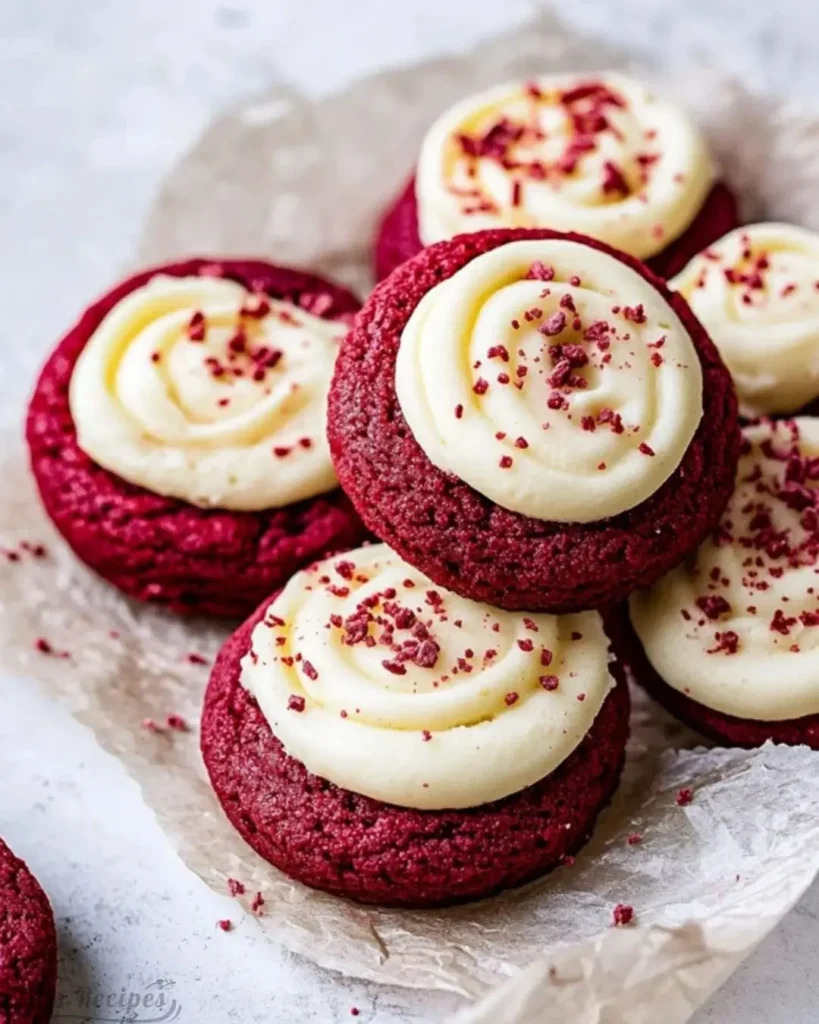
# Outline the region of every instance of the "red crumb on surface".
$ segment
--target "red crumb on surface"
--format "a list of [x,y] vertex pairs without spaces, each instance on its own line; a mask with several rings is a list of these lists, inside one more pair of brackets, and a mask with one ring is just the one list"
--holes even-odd
[[232,921],[229,919],[221,919],[217,921],[217,925],[222,931],[227,932],[231,931],[233,927]]
[[675,801],[678,806],[686,806],[692,802],[694,793],[691,788],[681,788],[676,795]]
[[613,926],[626,926],[633,922],[635,916],[633,906],[626,904],[618,904],[613,908],[612,919]]

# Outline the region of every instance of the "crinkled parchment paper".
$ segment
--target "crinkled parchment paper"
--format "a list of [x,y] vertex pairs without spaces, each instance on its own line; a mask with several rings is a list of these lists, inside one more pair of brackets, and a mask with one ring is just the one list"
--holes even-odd
[[[445,911],[401,912],[360,907],[295,885],[256,857],[227,824],[205,780],[195,728],[207,667],[189,662],[191,652],[211,659],[227,631],[205,622],[183,622],[126,601],[76,563],[40,512],[16,437],[3,472],[0,544],[20,558],[0,561],[0,665],[37,678],[126,763],[187,865],[220,892],[232,876],[266,898],[259,925],[270,937],[324,965],[356,976],[408,986],[454,990],[465,997],[460,1021],[678,1023],[686,1020],[799,898],[819,870],[819,756],[804,748],[764,748],[755,752],[693,749],[697,739],[637,694],[630,757],[621,791],[577,862],[530,886],[483,903]],[[546,14],[535,23],[482,46],[475,53],[378,76],[316,105],[280,87],[219,117],[166,181],[150,218],[138,258],[142,262],[184,253],[255,253],[319,268],[365,290],[369,245],[377,212],[406,177],[425,125],[446,103],[480,86],[550,68],[628,66],[629,59],[571,35]],[[734,83],[690,71],[665,83],[700,118],[731,182],[741,190],[748,214],[773,216],[819,226],[819,121],[746,93]],[[152,733],[139,725],[146,717],[162,724],[171,713],[189,720],[192,731]],[[634,905],[637,925],[611,929],[612,907],[620,902]],[[45,542],[49,556],[39,559],[18,547],[22,541]],[[692,804],[678,807],[674,797],[682,786],[695,791]],[[37,637],[48,640],[52,655],[35,650]]]

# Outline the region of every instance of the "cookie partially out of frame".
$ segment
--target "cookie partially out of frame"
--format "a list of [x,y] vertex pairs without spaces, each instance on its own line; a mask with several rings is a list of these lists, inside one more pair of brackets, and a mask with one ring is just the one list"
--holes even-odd
[[55,994],[57,963],[57,943],[53,914],[47,897],[25,864],[0,839],[0,1020],[5,1024],[46,1024],[50,1019]]
[[819,581],[819,421],[812,416],[774,422],[766,420],[745,427],[735,492],[719,526],[692,556],[647,591],[633,594],[619,624],[610,630],[616,648],[637,682],[685,723],[724,745],[751,747],[767,742],[803,744],[819,749]]

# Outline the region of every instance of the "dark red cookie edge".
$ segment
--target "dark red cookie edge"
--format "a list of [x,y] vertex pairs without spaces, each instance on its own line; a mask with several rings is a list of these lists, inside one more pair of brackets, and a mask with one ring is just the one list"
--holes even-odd
[[390,805],[347,791],[309,773],[301,763],[287,755],[257,705],[240,684],[240,660],[249,648],[251,632],[269,605],[269,600],[227,640],[216,660],[205,697],[201,730],[201,750],[213,789],[229,820],[249,845],[274,866],[303,884],[364,903],[409,907],[439,906],[478,899],[544,875],[587,842],[600,811],[608,804],[619,782],[629,730],[629,693],[618,665],[611,666],[619,685],[608,695],[589,733],[574,752],[550,776],[516,794],[484,806],[464,810],[422,811]]
[[[692,257],[741,224],[737,198],[726,182],[717,181],[710,190],[696,216],[687,229],[660,252],[644,262],[659,276],[667,279],[680,272]],[[373,248],[373,267],[376,281],[381,281],[400,265],[420,252],[423,247],[419,231],[417,198],[415,188],[415,177],[413,174],[378,223]]]
[[819,751],[819,714],[772,722],[735,717],[707,707],[670,686],[657,672],[649,660],[633,626],[626,605],[621,605],[607,616],[607,630],[612,640],[612,644],[628,675],[673,716],[708,739],[724,745],[751,748],[760,746],[769,740],[778,744],[806,745]]
[[[686,303],[640,262],[584,236],[539,229],[501,229],[465,235],[428,247],[378,285],[364,305],[339,353],[329,397],[328,437],[338,479],[371,530],[436,583],[462,595],[506,608],[566,613],[622,601],[636,587],[650,585],[696,547],[718,521],[732,493],[741,440],[733,382],[713,343]],[[585,524],[539,521],[499,507],[456,477],[433,466],[410,432],[395,394],[394,367],[401,332],[417,303],[429,289],[484,252],[516,239],[565,237],[613,256],[643,276],[671,304],[694,341],[703,369],[703,417],[678,469],[655,494],[637,507],[612,518]]]
[[349,319],[361,305],[351,292],[310,273],[276,266],[260,260],[218,260],[195,258],[152,267],[130,276],[90,306],[52,352],[41,371],[30,402],[26,424],[31,466],[46,511],[66,541],[82,561],[130,597],[165,605],[176,612],[242,618],[295,571],[323,556],[359,544],[367,535],[350,502],[339,489],[277,510],[246,512],[198,508],[183,501],[164,497],[129,483],[93,462],[80,450],[68,403],[69,380],[79,354],[107,312],[123,297],[159,273],[181,276],[215,272],[331,319]]
[[0,1019],[6,1024],[49,1024],[55,996],[57,967],[57,936],[52,909],[46,894],[25,864],[0,839]]

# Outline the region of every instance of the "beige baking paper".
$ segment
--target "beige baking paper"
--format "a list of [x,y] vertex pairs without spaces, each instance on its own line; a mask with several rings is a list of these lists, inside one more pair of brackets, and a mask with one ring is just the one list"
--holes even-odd
[[[205,622],[184,622],[126,601],[77,563],[40,512],[17,438],[6,438],[0,545],[20,557],[0,560],[0,667],[38,679],[124,761],[186,864],[220,893],[231,876],[266,898],[258,924],[267,936],[323,965],[361,978],[463,994],[460,1021],[637,1024],[684,1022],[800,897],[819,869],[819,755],[802,748],[766,748],[753,752],[692,749],[697,739],[637,694],[628,765],[621,791],[577,862],[528,887],[476,905],[442,911],[402,912],[356,906],[293,884],[254,855],[228,825],[209,789],[199,757],[196,724],[208,668],[190,661],[191,653],[211,660],[227,630]],[[403,182],[425,126],[443,105],[481,86],[549,69],[630,65],[623,55],[571,35],[545,13],[537,22],[483,45],[476,52],[378,76],[316,104],[279,87],[219,117],[167,179],[150,216],[136,263],[184,253],[246,253],[319,268],[365,291],[370,240],[378,210]],[[681,96],[706,127],[728,177],[742,192],[747,210],[819,227],[819,121],[742,91],[737,85],[691,69],[664,86]],[[153,733],[140,725],[147,718],[163,724],[170,713],[185,717],[192,731]],[[635,906],[636,926],[610,928],[613,906],[621,902]],[[22,541],[46,543],[48,556],[38,559],[19,547]],[[680,808],[674,798],[682,786],[694,790],[693,803]],[[46,637],[55,654],[34,649],[37,637]]]

